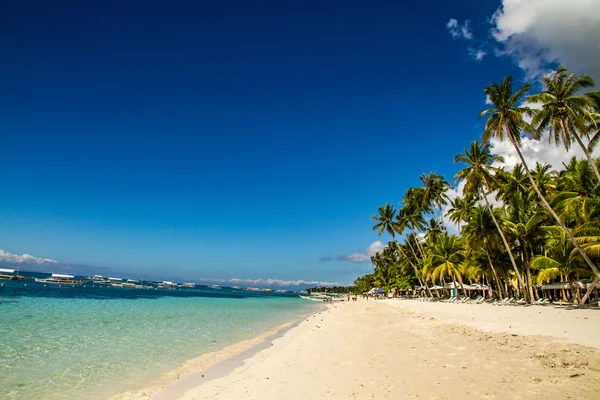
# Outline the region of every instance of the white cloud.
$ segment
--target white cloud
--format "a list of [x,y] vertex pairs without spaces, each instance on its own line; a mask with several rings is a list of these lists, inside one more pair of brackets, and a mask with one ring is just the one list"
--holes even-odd
[[385,246],[385,244],[379,240],[376,241],[370,244],[364,251],[356,252],[351,254],[343,255],[339,255],[335,257],[322,257],[320,261],[345,261],[353,263],[367,263],[371,262],[370,257],[383,250]]
[[501,47],[497,52],[498,55],[508,55],[531,77],[538,77],[551,69],[550,63],[562,63],[575,73],[586,73],[600,80],[600,33],[600,3],[596,0],[502,0],[502,6],[498,8],[491,18],[492,28],[492,36]]
[[57,263],[57,261],[45,258],[40,258],[27,254],[19,255],[7,252],[1,249],[0,250],[0,262],[4,262],[18,264],[38,264],[53,263]]
[[[564,169],[563,164],[567,164],[573,156],[580,159],[585,157],[584,153],[576,143],[567,151],[561,146],[558,147],[553,144],[548,142],[548,135],[546,132],[539,141],[526,137],[522,138],[521,151],[528,165],[532,170],[537,162],[550,165],[555,170]],[[511,143],[508,139],[501,141],[496,139],[492,139],[489,144],[493,145],[492,152],[503,157],[505,161],[493,164],[496,167],[502,167],[508,171],[512,171],[514,166],[521,163],[516,151]],[[457,233],[459,229],[458,225],[449,220],[447,213],[452,206],[449,202],[443,209],[445,216],[445,221],[448,231],[452,233]],[[463,192],[465,183],[461,180],[456,187],[448,190],[447,194],[450,200],[454,200],[457,196],[463,196]],[[490,204],[497,207],[502,205],[501,201],[495,199],[495,194],[491,194],[487,197]],[[600,157],[600,148],[596,148],[592,154],[595,157]]]
[[455,18],[451,18],[446,25],[446,27],[451,36],[456,39],[464,39],[469,40],[473,39],[473,35],[470,28],[470,21],[466,20],[462,26]]
[[482,61],[483,59],[487,54],[486,52],[480,49],[477,49],[469,47],[468,49],[467,49],[470,56],[477,61]]
[[[555,169],[563,169],[563,163],[568,163],[571,158],[575,156],[580,159],[585,157],[585,156],[580,146],[576,144],[572,145],[569,151],[566,151],[563,146],[557,146],[553,143],[548,143],[548,135],[545,133],[539,141],[525,137],[522,140],[521,151],[529,167],[534,168],[536,162],[545,163],[550,165]],[[500,141],[494,138],[490,142],[494,147],[492,151],[496,154],[501,155],[504,159],[504,163],[498,163],[494,166],[503,167],[508,170],[512,170],[514,166],[521,162],[512,143],[508,140]],[[600,156],[600,148],[596,148],[592,154],[596,157]]]

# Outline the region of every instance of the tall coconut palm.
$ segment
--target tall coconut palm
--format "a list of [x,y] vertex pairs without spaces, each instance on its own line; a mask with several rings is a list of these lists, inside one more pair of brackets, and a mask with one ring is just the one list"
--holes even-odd
[[475,206],[477,199],[476,197],[470,194],[465,194],[465,197],[457,197],[450,201],[451,207],[448,211],[448,215],[450,220],[458,225],[459,233],[461,230],[461,223],[465,222],[467,221],[472,210]]
[[476,140],[471,145],[469,150],[465,149],[463,154],[455,155],[454,162],[461,162],[468,166],[456,174],[456,181],[465,181],[464,194],[476,195],[484,200],[504,245],[518,280],[521,291],[526,293],[524,280],[520,273],[513,255],[510,246],[501,226],[493,212],[487,195],[498,186],[493,174],[499,170],[492,164],[504,161],[502,157],[491,153],[492,146],[488,143],[483,144]]
[[586,123],[592,118],[588,111],[591,104],[590,98],[579,94],[582,89],[594,87],[594,80],[589,76],[569,73],[564,66],[559,66],[552,75],[541,77],[544,85],[544,92],[528,96],[527,100],[532,103],[542,105],[542,109],[534,116],[532,123],[539,131],[549,129],[549,140],[554,142],[557,146],[562,144],[568,152],[573,141],[577,142],[590,162],[598,180],[600,183],[600,172],[592,157],[590,152],[581,139],[581,134],[587,133]]
[[482,139],[486,143],[493,137],[502,140],[507,137],[514,147],[535,191],[543,205],[569,237],[572,242],[587,264],[597,276],[593,282],[597,283],[600,278],[600,272],[569,230],[555,212],[540,191],[527,165],[520,148],[522,131],[528,133],[532,138],[539,139],[539,133],[524,119],[525,115],[534,117],[534,113],[529,107],[518,107],[523,98],[532,86],[527,83],[513,94],[512,77],[508,76],[499,84],[493,83],[484,89],[484,92],[492,103],[493,107],[482,112],[479,116],[481,118],[489,113]]
[[530,298],[533,302],[535,296],[533,290],[533,282],[530,265],[531,251],[538,245],[542,245],[545,235],[545,231],[543,227],[546,219],[546,215],[540,211],[534,213],[530,213],[527,217],[519,221],[506,221],[507,230],[516,237],[521,251],[522,261],[525,268],[527,279]]
[[429,207],[433,209],[437,208],[439,210],[442,227],[445,229],[443,210],[443,206],[447,204],[448,200],[447,191],[450,186],[443,176],[432,172],[428,174],[423,174],[420,178],[424,185],[422,195],[422,207],[424,208]]
[[[384,231],[388,233],[391,237],[394,243],[397,244],[395,237],[398,227],[397,222],[393,220],[397,212],[392,205],[386,202],[385,206],[380,206],[378,209],[378,214],[380,215],[370,217],[372,220],[377,221],[377,224],[373,226],[373,230],[376,230],[380,236]],[[418,268],[410,259],[406,254],[402,248],[402,246],[394,246],[403,256],[407,260],[408,260],[413,267],[418,277]],[[424,284],[420,281],[421,285]]]
[[[492,271],[499,293],[503,294],[500,278],[492,259],[492,252],[498,249],[500,236],[498,233],[502,231],[498,229],[497,222],[492,214],[493,210],[488,206],[485,207],[478,205],[471,210],[468,221],[463,230],[463,236],[466,240],[467,248],[472,249],[481,248],[486,254],[488,263]],[[508,251],[509,255],[512,252]]]

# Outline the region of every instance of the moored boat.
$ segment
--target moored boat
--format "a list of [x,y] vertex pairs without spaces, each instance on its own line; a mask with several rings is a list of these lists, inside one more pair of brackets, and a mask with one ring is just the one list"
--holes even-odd
[[35,278],[36,282],[48,284],[65,285],[75,285],[82,284],[87,282],[87,280],[80,279],[76,279],[76,275],[64,274],[58,274],[52,273],[51,277],[47,278]]
[[26,280],[27,278],[23,276],[18,275],[18,271],[14,269],[12,269],[0,268],[0,279],[5,280]]

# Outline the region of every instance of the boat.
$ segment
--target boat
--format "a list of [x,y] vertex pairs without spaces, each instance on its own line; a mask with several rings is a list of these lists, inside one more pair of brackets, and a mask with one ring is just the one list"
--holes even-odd
[[103,278],[103,276],[99,275],[94,275],[92,278],[92,283],[95,284],[110,285],[111,283],[110,281]]
[[173,290],[177,289],[177,283],[170,281],[163,281],[162,283],[157,286],[160,288],[164,288],[168,289]]
[[0,279],[3,280],[26,280],[27,278],[23,276],[18,275],[18,271],[14,269],[12,269],[0,268]]
[[88,282],[81,279],[76,279],[75,275],[65,274],[58,274],[52,273],[51,277],[47,278],[35,278],[35,282],[43,283],[47,284],[68,285],[76,285]]
[[110,277],[109,276],[108,281],[111,286],[119,287],[122,287],[123,281],[123,279],[121,278]]
[[209,288],[214,289],[223,289],[218,285],[213,285],[209,286]]
[[181,287],[190,288],[195,288],[196,284],[191,282],[189,282],[181,284]]
[[345,300],[336,294],[318,293],[310,293],[310,295],[308,296],[304,296],[300,295],[299,297],[304,300],[318,301],[323,302],[340,302]]
[[272,289],[264,288],[266,289],[261,289],[262,292],[268,293],[272,293],[273,291]]
[[135,288],[141,285],[138,285],[139,281],[138,280],[128,279],[126,280],[128,281],[121,283],[121,285],[122,287],[127,288]]

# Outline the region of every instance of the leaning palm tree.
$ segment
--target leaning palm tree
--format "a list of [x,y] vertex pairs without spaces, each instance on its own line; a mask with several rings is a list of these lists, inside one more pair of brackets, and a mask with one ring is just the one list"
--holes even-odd
[[542,105],[542,109],[537,112],[531,123],[540,131],[549,129],[549,140],[554,142],[557,146],[562,144],[568,152],[573,141],[577,142],[590,162],[598,180],[600,183],[600,172],[592,157],[590,152],[581,139],[581,133],[586,133],[586,123],[593,119],[588,110],[591,105],[590,98],[578,94],[582,89],[594,87],[594,81],[590,76],[584,75],[569,74],[565,66],[559,66],[552,75],[542,77],[545,91],[528,96],[527,101],[531,103]]
[[449,220],[457,224],[458,226],[458,231],[461,232],[461,223],[467,221],[472,210],[476,203],[477,199],[476,197],[470,194],[465,194],[465,197],[457,197],[450,201],[451,207],[448,211]]
[[514,147],[535,191],[543,205],[569,237],[578,251],[595,274],[594,284],[600,280],[600,272],[579,244],[571,232],[557,215],[539,189],[527,165],[520,148],[522,131],[526,131],[534,139],[539,139],[539,134],[523,117],[528,116],[534,117],[534,113],[529,107],[518,107],[524,96],[530,90],[531,85],[525,84],[513,94],[512,77],[508,76],[499,84],[493,83],[484,89],[484,93],[486,94],[494,107],[483,111],[479,116],[481,118],[489,113],[482,139],[486,144],[493,137],[502,140],[507,137]]
[[454,162],[462,162],[468,166],[456,174],[456,181],[465,181],[464,191],[465,195],[478,196],[484,200],[504,245],[518,280],[521,292],[526,293],[524,280],[519,271],[510,246],[504,233],[493,211],[488,199],[488,194],[498,186],[493,174],[499,170],[492,164],[504,161],[502,157],[491,153],[492,146],[488,143],[483,144],[476,140],[471,145],[469,150],[465,149],[463,154],[455,155]]
[[[395,238],[395,234],[399,228],[398,224],[394,220],[396,213],[396,211],[392,205],[386,202],[385,206],[380,206],[378,209],[378,216],[372,216],[371,219],[378,222],[373,227],[374,232],[376,230],[380,236],[385,231],[391,236],[393,243],[394,250],[398,250],[411,265],[415,271],[415,273],[418,277],[418,268],[407,255],[402,248],[402,246],[397,244]],[[422,286],[424,283],[419,280]]]
[[423,174],[420,178],[424,185],[422,195],[422,207],[425,208],[438,209],[440,213],[440,218],[442,226],[445,230],[445,226],[443,212],[443,206],[447,204],[448,198],[447,193],[446,193],[450,186],[443,176],[431,172],[428,174]]

